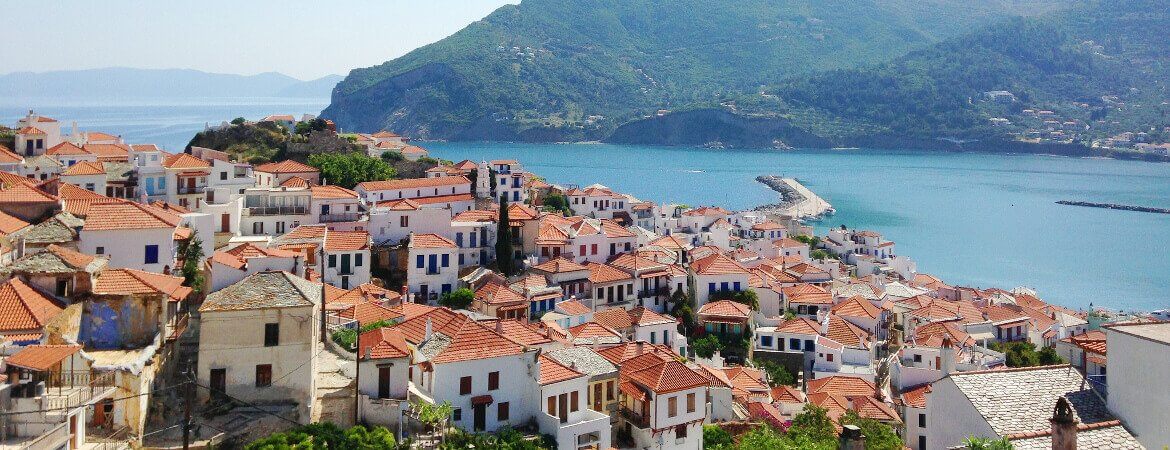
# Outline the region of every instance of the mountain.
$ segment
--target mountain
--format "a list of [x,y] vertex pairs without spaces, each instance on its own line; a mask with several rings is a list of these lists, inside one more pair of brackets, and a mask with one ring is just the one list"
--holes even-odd
[[169,97],[176,98],[203,97],[265,97],[269,96],[322,98],[329,96],[340,75],[331,75],[315,80],[303,81],[275,72],[270,72],[252,75],[218,74],[189,69],[159,69],[103,68],[99,69],[41,72],[18,72],[0,75],[0,95],[19,97],[60,97],[101,99],[118,97],[141,98]]
[[384,128],[422,138],[478,140],[581,140],[605,138],[623,123],[655,115],[656,111],[710,106],[785,79],[829,70],[881,63],[1013,16],[1049,13],[1067,6],[1068,0],[758,0],[722,1],[684,0],[593,0],[573,2],[526,0],[520,4],[505,6],[453,35],[377,66],[353,70],[334,90],[331,104],[322,114],[347,129],[373,131]]

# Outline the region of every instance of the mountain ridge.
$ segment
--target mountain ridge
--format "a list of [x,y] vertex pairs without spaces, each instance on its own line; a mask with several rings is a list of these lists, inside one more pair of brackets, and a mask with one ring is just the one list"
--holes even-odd
[[124,67],[108,67],[92,69],[45,71],[41,72],[21,71],[0,75],[0,95],[26,97],[106,98],[115,97],[147,98],[164,97],[293,97],[316,98],[328,97],[342,76],[330,75],[312,80],[301,80],[276,72],[267,72],[251,75],[230,74],[207,72],[194,69],[148,69]]

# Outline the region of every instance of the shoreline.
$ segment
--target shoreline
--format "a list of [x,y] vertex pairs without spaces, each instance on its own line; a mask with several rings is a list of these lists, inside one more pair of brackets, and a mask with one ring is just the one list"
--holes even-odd
[[777,203],[758,206],[751,210],[787,216],[802,220],[816,220],[835,212],[832,206],[813,192],[793,178],[786,178],[775,175],[762,175],[757,177],[756,181],[761,183],[780,194],[781,200]]

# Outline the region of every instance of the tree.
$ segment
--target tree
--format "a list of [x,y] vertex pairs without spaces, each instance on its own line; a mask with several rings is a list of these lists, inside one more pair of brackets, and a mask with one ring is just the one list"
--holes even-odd
[[556,212],[560,212],[567,217],[573,214],[569,206],[569,201],[564,195],[557,193],[551,193],[543,199],[543,204],[546,210]]
[[359,334],[378,328],[393,326],[392,322],[382,320],[366,324],[361,324],[360,330],[355,330],[348,328],[342,328],[333,332],[331,338],[334,342],[343,347],[352,351],[356,351],[357,338]]
[[360,182],[386,180],[396,176],[395,170],[385,161],[357,152],[349,152],[347,153],[316,153],[309,156],[308,164],[319,169],[323,181],[346,188],[352,188]]
[[310,120],[297,122],[295,126],[295,134],[308,136],[312,131],[322,131],[328,128],[327,124],[324,119],[317,118]]
[[792,425],[787,431],[788,435],[808,437],[811,441],[830,441],[835,442],[837,437],[835,427],[832,421],[827,415],[827,410],[818,406],[811,404],[806,404],[802,412],[795,416],[792,421]]
[[1058,355],[1053,347],[1046,346],[1037,353],[1040,365],[1056,365],[1065,363],[1064,359]]
[[769,384],[774,387],[783,386],[796,386],[796,377],[784,366],[773,361],[761,359],[752,360],[757,367],[765,371],[768,376]]
[[273,434],[267,437],[251,442],[244,447],[245,450],[347,450],[390,449],[397,448],[393,432],[384,427],[373,427],[369,428],[359,425],[343,430],[333,423],[322,422],[297,427],[285,432]]
[[969,450],[1014,450],[1014,445],[1006,438],[1001,438],[998,440],[994,440],[984,437],[970,436],[964,440],[964,446]]
[[233,125],[241,125],[245,123],[246,119],[242,117],[238,117],[229,122]]
[[727,450],[734,449],[734,442],[730,434],[718,425],[712,424],[703,426],[703,442],[704,450]]
[[749,289],[740,291],[730,290],[721,290],[711,293],[709,297],[711,301],[724,300],[730,300],[747,305],[753,310],[758,311],[759,305],[758,296],[754,290]]
[[866,450],[899,450],[904,447],[902,439],[888,426],[872,419],[860,417],[856,411],[849,410],[841,417],[839,421],[841,425],[853,425],[857,426],[865,437],[865,444]]
[[702,358],[711,358],[715,352],[722,349],[722,344],[716,335],[708,335],[692,341],[691,346],[696,355]]
[[512,275],[514,268],[512,237],[508,208],[508,201],[506,197],[501,196],[499,205],[498,228],[496,248],[497,270],[506,276]]
[[201,239],[196,231],[192,228],[192,236],[184,246],[182,251],[183,259],[183,264],[181,268],[181,272],[184,279],[183,285],[190,287],[194,293],[202,293],[205,287],[205,278],[202,269],[202,264],[204,256]]
[[451,292],[444,293],[440,296],[439,303],[441,305],[453,309],[465,309],[473,302],[475,293],[473,291],[467,288],[461,288]]

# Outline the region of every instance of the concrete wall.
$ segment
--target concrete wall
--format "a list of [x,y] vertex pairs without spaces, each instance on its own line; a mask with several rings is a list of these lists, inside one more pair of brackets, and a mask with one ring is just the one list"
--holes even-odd
[[1156,449],[1170,444],[1170,411],[1166,408],[1170,403],[1170,389],[1166,389],[1166,380],[1170,379],[1170,346],[1105,327],[1108,350],[1108,407],[1127,427],[1144,447]]
[[927,394],[928,425],[927,430],[927,450],[940,450],[963,444],[963,440],[970,436],[983,437],[996,439],[1000,437],[992,429],[987,421],[961,392],[950,378],[943,378],[932,385],[932,392]]
[[[128,268],[160,273],[173,264],[175,253],[173,237],[174,228],[156,228],[154,229],[132,230],[81,230],[78,251],[88,254],[98,254],[97,247],[103,247],[103,254],[110,257],[108,268]],[[144,263],[146,245],[158,245],[158,262],[151,264]],[[212,240],[204,238],[206,243]]]

